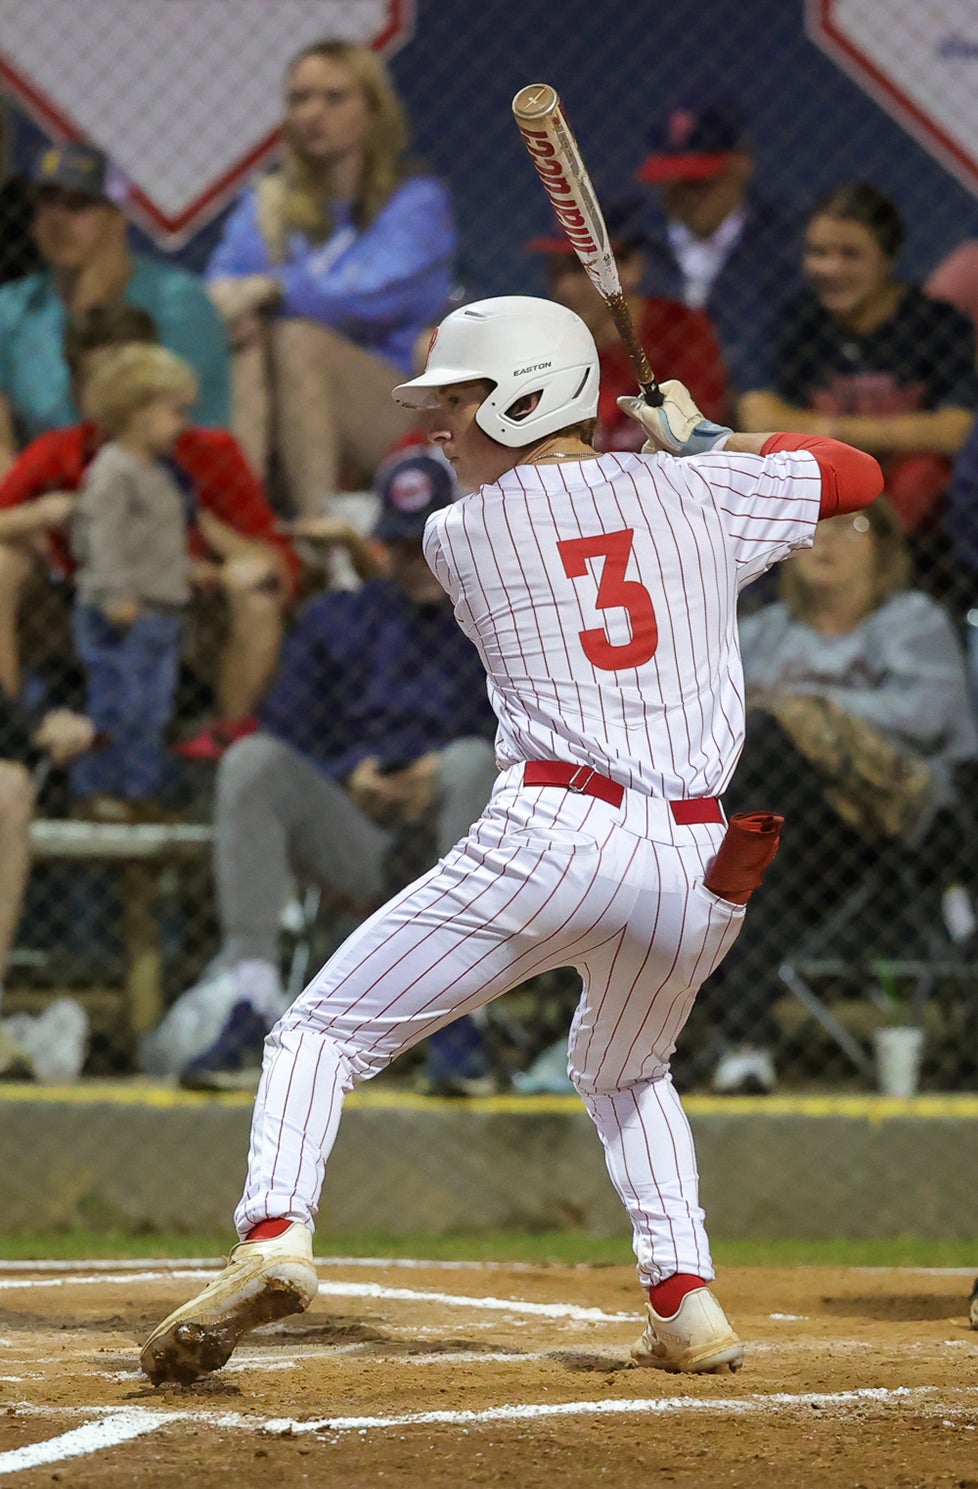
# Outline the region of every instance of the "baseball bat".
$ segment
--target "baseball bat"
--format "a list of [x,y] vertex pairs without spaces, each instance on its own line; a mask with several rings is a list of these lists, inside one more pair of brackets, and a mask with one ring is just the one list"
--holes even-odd
[[521,135],[557,217],[583,268],[607,305],[633,367],[647,404],[661,407],[663,395],[635,327],[624,296],[605,221],[574,135],[565,116],[557,90],[547,83],[534,83],[521,88],[512,101],[512,110]]

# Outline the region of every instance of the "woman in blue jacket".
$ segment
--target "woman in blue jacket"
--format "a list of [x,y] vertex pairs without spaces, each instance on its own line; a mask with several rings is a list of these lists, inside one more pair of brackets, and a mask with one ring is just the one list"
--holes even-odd
[[281,166],[245,193],[228,220],[207,272],[211,295],[225,318],[235,354],[235,430],[260,473],[266,471],[274,437],[295,509],[302,516],[323,513],[339,483],[341,466],[365,485],[382,457],[409,426],[411,416],[389,399],[390,389],[412,369],[418,337],[442,316],[450,293],[456,237],[446,188],[430,176],[413,173],[404,157],[407,135],[403,110],[382,59],[367,47],[330,39],[304,48],[287,68]]

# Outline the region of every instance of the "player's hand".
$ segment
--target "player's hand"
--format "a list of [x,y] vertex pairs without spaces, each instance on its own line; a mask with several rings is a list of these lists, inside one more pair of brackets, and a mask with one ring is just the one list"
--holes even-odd
[[664,401],[660,407],[650,406],[641,396],[624,396],[617,399],[618,407],[642,426],[648,438],[643,453],[665,452],[680,457],[708,453],[733,432],[729,427],[718,425],[703,416],[685,385],[677,380],[669,380],[660,385]]

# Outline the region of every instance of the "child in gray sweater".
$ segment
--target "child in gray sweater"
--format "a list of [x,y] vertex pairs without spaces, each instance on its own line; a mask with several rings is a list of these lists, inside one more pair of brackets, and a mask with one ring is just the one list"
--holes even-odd
[[171,716],[178,677],[183,609],[190,596],[186,500],[165,459],[185,427],[196,392],[196,378],[188,365],[163,347],[135,343],[108,352],[86,389],[86,409],[109,438],[88,469],[73,517],[72,547],[78,562],[74,631],[77,650],[88,676],[87,714],[111,742],[104,750],[77,763],[73,785],[97,816],[124,818],[159,795],[165,768],[163,732]]

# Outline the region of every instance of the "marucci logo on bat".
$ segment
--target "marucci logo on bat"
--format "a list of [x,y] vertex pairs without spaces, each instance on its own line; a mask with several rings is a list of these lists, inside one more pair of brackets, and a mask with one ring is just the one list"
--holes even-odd
[[600,247],[594,240],[584,215],[574,202],[572,188],[556,155],[556,151],[546,132],[530,130],[519,124],[519,129],[556,214],[573,246],[586,252],[599,253]]

